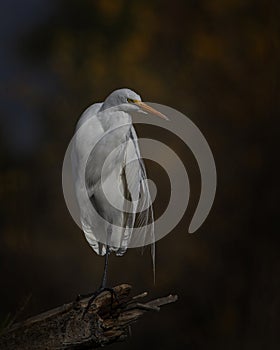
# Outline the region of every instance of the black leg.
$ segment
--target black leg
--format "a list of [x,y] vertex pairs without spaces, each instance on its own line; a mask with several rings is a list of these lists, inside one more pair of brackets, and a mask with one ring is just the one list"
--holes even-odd
[[101,284],[98,290],[93,294],[94,293],[83,294],[79,294],[76,299],[76,301],[80,301],[81,299],[86,298],[91,296],[95,296],[95,298],[93,300],[102,292],[106,289],[107,278],[108,266],[109,255],[110,253],[109,246],[106,246],[105,262],[104,267],[102,279]]
[[86,314],[90,307],[92,303],[93,303],[97,296],[106,291],[109,291],[111,294],[111,306],[112,306],[114,299],[118,300],[117,296],[114,290],[111,288],[106,287],[107,281],[108,264],[109,256],[110,253],[109,246],[106,246],[106,248],[105,261],[103,274],[100,288],[95,292],[92,294],[90,294],[91,296],[86,307],[84,311],[83,316]]
[[109,247],[107,244],[106,248],[105,261],[103,275],[101,284],[100,289],[104,289],[106,285],[107,281],[108,262],[109,258],[110,250],[109,251]]

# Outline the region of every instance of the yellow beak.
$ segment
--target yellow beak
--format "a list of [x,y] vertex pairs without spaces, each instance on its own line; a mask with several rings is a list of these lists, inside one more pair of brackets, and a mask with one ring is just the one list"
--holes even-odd
[[143,110],[154,115],[166,120],[169,120],[167,116],[166,116],[160,112],[149,106],[143,102],[141,101],[134,101],[135,105],[136,104]]

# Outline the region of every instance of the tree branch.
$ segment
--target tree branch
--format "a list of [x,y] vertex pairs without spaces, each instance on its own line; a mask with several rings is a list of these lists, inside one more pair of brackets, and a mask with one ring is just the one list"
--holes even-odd
[[118,300],[112,301],[111,292],[104,292],[98,296],[85,314],[83,314],[90,298],[84,298],[78,301],[63,305],[14,325],[3,333],[0,338],[0,348],[8,350],[43,349],[70,350],[83,349],[91,349],[106,345],[118,341],[123,341],[128,337],[130,325],[135,322],[145,313],[149,311],[159,311],[161,306],[177,301],[177,295],[172,295],[147,302],[140,302],[140,300],[147,296],[146,292],[133,297],[129,296],[131,290],[131,286],[126,284],[122,284],[114,288]]

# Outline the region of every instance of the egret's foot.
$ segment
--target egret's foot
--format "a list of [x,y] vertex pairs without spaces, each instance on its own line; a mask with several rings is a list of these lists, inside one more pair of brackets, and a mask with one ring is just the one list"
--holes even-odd
[[[94,301],[97,297],[98,296],[104,292],[108,291],[109,292],[111,293],[111,309],[112,311],[112,306],[114,301],[114,297],[117,302],[118,302],[118,297],[114,289],[112,288],[104,287],[102,287],[97,290],[97,291],[92,294],[86,296],[91,296],[85,309],[84,308],[83,316],[83,318],[88,311],[90,307]],[[77,296],[80,297],[80,295]]]
[[83,299],[86,298],[87,298],[93,295],[92,293],[87,293],[89,294],[78,294],[75,301],[78,302]]

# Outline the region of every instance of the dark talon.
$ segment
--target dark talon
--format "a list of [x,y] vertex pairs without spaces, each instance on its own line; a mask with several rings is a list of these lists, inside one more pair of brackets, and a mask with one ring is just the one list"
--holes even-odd
[[78,302],[83,299],[86,298],[90,297],[94,294],[90,293],[86,293],[88,294],[78,294],[76,298],[77,303]]
[[115,300],[119,303],[118,297],[114,289],[112,288],[104,287],[102,287],[95,292],[94,292],[89,300],[87,305],[85,309],[84,310],[83,314],[83,318],[88,311],[90,307],[94,301],[97,297],[97,296],[106,291],[107,291],[111,293],[111,310],[112,312],[112,307],[114,300],[114,296],[115,298]]

